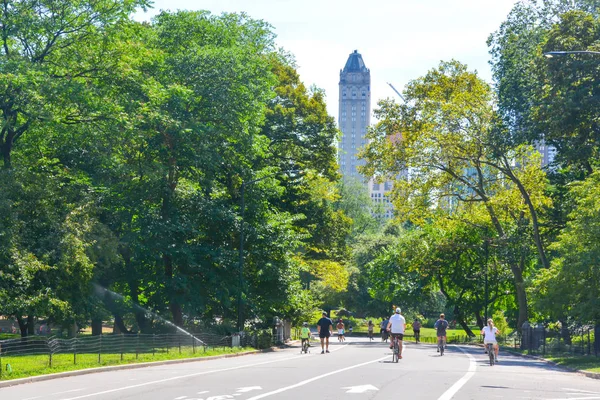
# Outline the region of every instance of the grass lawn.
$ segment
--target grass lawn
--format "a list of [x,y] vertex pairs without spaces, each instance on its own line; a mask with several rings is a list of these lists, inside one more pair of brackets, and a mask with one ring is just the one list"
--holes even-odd
[[195,353],[193,347],[182,347],[180,353],[178,349],[173,349],[169,352],[141,353],[137,355],[128,353],[120,354],[77,354],[75,358],[73,354],[53,354],[52,359],[52,366],[50,366],[50,355],[13,356],[0,358],[1,380],[6,380],[77,370],[113,365],[129,364],[158,361],[221,355],[238,353],[253,350],[252,348],[225,347],[219,348],[211,348],[195,347]]
[[547,359],[557,363],[558,365],[574,369],[580,370],[584,370],[592,372],[600,372],[600,357],[590,356],[574,356],[570,357],[546,357]]

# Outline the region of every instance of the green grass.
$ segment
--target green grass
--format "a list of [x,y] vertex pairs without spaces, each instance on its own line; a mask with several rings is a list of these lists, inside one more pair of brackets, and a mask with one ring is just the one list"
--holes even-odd
[[573,369],[589,371],[590,372],[600,372],[600,357],[588,356],[571,356],[567,357],[546,357],[546,359],[550,360],[558,364],[558,365]]
[[249,348],[232,348],[228,347],[216,348],[195,347],[195,353],[193,347],[181,347],[181,354],[178,348],[171,349],[169,353],[165,352],[147,353],[140,353],[136,358],[136,354],[124,353],[121,357],[121,354],[101,354],[99,359],[98,354],[77,354],[74,361],[74,354],[53,354],[52,359],[52,366],[50,366],[50,355],[19,356],[1,357],[1,380],[7,380],[70,371],[114,365],[133,364],[138,363],[189,358],[198,358],[210,356],[232,354],[253,350]]

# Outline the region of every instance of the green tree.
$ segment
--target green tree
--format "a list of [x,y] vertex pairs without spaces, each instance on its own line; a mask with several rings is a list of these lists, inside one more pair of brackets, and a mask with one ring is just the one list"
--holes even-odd
[[600,219],[598,215],[598,210],[600,206],[600,173],[594,172],[584,181],[573,184],[570,191],[576,202],[576,206],[570,215],[570,220],[553,245],[553,249],[558,253],[550,269],[541,271],[537,278],[534,295],[537,307],[551,317],[558,319],[568,315],[582,322],[600,323],[600,266],[598,262],[600,258],[600,247],[598,243],[598,238],[600,234]]
[[[465,66],[455,61],[443,63],[424,77],[411,82],[404,94],[409,101],[401,106],[389,101],[381,102],[377,113],[380,120],[379,126],[368,134],[370,141],[363,154],[369,162],[363,170],[366,175],[380,174],[396,180],[393,194],[394,204],[399,213],[415,223],[424,223],[437,207],[455,213],[470,204],[480,203],[487,215],[496,237],[508,244],[513,231],[518,232],[529,225],[542,266],[548,263],[538,221],[538,210],[550,204],[544,193],[545,177],[539,162],[528,147],[513,147],[498,145],[495,134],[496,120],[493,108],[491,89],[473,73],[467,71]],[[515,291],[519,306],[519,325],[527,319],[527,298],[524,279],[529,263],[518,245],[505,251],[504,260],[511,270],[514,278]],[[405,170],[410,171],[410,179],[396,179]]]

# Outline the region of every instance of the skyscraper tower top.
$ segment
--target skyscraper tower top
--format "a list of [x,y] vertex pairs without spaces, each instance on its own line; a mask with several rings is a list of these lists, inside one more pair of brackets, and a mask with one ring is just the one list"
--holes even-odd
[[358,53],[356,49],[354,52],[350,54],[344,68],[341,72],[347,73],[350,72],[369,72],[369,69],[367,69],[360,53]]

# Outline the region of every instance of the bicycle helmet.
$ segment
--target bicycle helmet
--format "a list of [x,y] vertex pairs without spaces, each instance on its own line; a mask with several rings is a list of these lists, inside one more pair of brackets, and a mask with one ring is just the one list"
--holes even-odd
[[400,314],[401,312],[401,311],[400,307],[397,307],[395,311],[396,314]]
[[303,324],[304,327],[307,327],[308,325],[307,321],[306,323],[305,321]]

